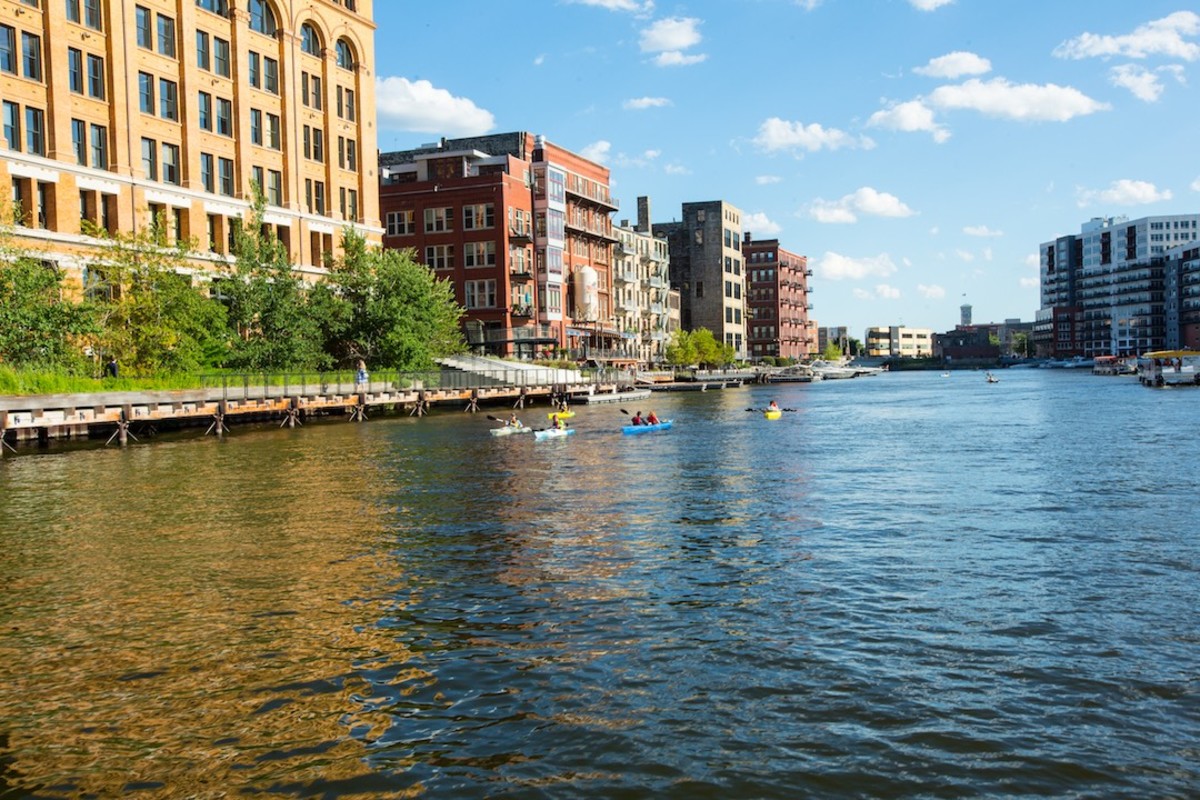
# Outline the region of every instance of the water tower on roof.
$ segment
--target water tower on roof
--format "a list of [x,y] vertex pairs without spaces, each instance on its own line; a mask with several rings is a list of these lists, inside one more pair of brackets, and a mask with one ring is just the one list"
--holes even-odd
[[972,323],[972,306],[969,304],[964,304],[960,306],[960,327],[969,327]]

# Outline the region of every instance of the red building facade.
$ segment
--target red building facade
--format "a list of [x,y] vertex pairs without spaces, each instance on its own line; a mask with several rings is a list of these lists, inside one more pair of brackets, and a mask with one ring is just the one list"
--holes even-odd
[[754,360],[770,357],[802,360],[815,352],[816,344],[809,321],[810,310],[808,278],[812,275],[805,256],[794,254],[780,247],[778,239],[753,240],[750,232],[745,232],[743,250],[747,275],[747,326],[748,356]]
[[468,343],[478,352],[529,359],[563,351],[579,356],[602,352],[616,336],[611,291],[612,244],[615,240],[609,215],[618,208],[609,195],[608,169],[526,132],[451,140],[413,150],[381,154],[380,209],[385,228],[384,247],[413,248],[417,258],[454,285],[457,301],[466,308],[464,326]]

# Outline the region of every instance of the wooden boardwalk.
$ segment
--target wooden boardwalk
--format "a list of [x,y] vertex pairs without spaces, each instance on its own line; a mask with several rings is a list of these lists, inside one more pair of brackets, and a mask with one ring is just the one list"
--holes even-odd
[[255,376],[261,380],[226,380],[220,385],[197,390],[117,392],[0,397],[0,456],[15,443],[71,439],[107,438],[109,443],[123,443],[161,428],[206,427],[206,434],[223,435],[230,425],[274,419],[291,428],[314,416],[341,416],[352,421],[364,421],[374,409],[422,416],[436,406],[453,406],[472,413],[488,405],[522,408],[538,401],[548,403],[577,394],[615,392],[625,385],[601,376],[574,383],[542,382],[537,375],[518,375],[506,382],[455,373],[423,373],[421,377],[395,375],[360,385],[350,382],[299,378],[290,381],[280,376]]

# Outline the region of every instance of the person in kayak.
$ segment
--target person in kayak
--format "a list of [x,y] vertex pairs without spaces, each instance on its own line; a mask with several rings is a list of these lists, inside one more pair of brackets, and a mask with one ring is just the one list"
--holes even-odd
[[646,419],[646,425],[658,425],[660,420],[651,409]]
[[631,419],[631,425],[638,426],[645,424],[640,410],[635,413],[635,415]]
[[505,423],[506,427],[520,428],[524,426],[523,425],[514,412],[513,412]]

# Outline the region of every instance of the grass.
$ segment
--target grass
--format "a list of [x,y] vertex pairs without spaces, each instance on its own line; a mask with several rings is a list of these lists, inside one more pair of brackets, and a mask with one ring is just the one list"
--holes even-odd
[[108,392],[113,391],[170,390],[200,388],[200,378],[194,375],[165,375],[150,377],[93,378],[52,371],[17,369],[0,365],[0,395],[17,396],[51,394]]

